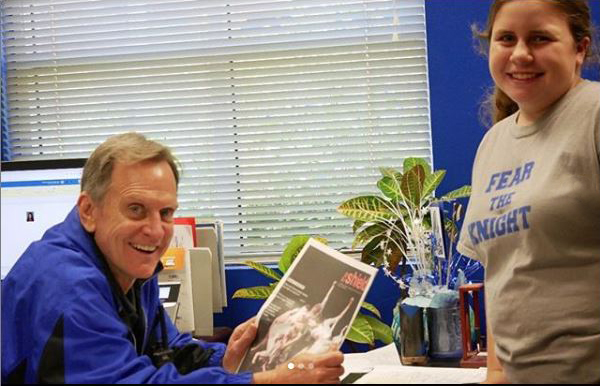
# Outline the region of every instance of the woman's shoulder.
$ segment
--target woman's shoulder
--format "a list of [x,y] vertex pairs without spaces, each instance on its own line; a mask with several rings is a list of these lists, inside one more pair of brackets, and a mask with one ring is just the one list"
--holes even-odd
[[591,89],[600,90],[600,81],[591,80],[587,79],[582,79],[584,86],[584,88],[589,89]]
[[517,112],[495,123],[492,127],[488,129],[480,143],[479,148],[484,148],[489,143],[495,143],[500,140],[502,140],[502,136],[507,134],[512,126],[516,126],[516,118],[519,112]]
[[600,107],[600,82],[588,80],[584,80],[576,95],[577,102],[588,103],[592,106]]

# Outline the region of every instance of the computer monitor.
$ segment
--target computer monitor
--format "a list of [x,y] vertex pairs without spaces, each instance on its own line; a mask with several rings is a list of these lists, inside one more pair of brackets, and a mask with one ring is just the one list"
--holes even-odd
[[32,241],[39,240],[47,229],[56,224],[62,222],[76,203],[80,190],[80,181],[85,159],[63,159],[65,160],[20,161],[2,162],[0,179],[1,191],[1,256],[1,274],[2,280]]
[[167,314],[171,319],[174,323],[176,321],[179,305],[179,297],[181,282],[164,282],[159,284],[159,298]]

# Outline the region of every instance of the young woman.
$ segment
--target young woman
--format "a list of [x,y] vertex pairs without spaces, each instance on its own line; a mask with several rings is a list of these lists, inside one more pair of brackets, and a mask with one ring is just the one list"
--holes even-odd
[[581,70],[591,51],[593,36],[588,5],[585,0],[496,0],[492,5],[486,29],[479,34],[489,48],[489,68],[496,87],[492,100],[494,125],[480,144],[473,169],[472,194],[463,227],[459,252],[480,260],[485,264],[486,315],[488,322],[488,382],[546,383],[599,383],[600,376],[600,83],[581,79]]

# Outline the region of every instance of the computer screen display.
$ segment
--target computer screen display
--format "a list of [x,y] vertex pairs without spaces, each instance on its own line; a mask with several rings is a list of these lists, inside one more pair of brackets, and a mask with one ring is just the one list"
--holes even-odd
[[1,189],[1,256],[1,275],[3,279],[27,247],[34,241],[39,240],[47,229],[56,224],[62,222],[76,203],[80,190],[80,181],[85,159],[68,159],[64,160],[28,161],[2,162],[0,181]]
[[178,300],[181,284],[180,282],[163,282],[159,284],[159,299],[164,303],[173,302],[177,302]]

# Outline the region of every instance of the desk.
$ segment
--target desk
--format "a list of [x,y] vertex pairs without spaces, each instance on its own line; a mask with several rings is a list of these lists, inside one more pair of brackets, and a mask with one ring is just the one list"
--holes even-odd
[[[345,354],[344,366],[347,372],[341,377],[344,381],[348,376],[348,381],[356,379],[353,383],[358,384],[420,384],[424,383],[433,384],[445,384],[478,383],[484,380],[486,375],[486,368],[472,369],[441,367],[415,366],[402,366],[398,353],[394,344],[390,344],[381,348],[358,354]],[[358,379],[352,375],[357,373],[367,373]]]

